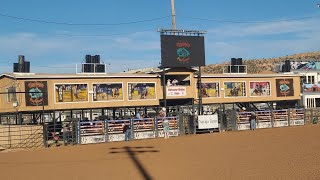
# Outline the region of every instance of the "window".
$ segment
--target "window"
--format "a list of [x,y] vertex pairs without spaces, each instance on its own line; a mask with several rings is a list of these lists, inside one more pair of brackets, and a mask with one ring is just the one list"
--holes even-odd
[[7,101],[10,102],[17,102],[16,92],[16,88],[14,87],[9,87],[7,90],[8,94],[7,95]]
[[315,83],[315,79],[314,76],[307,76],[307,83],[310,84],[314,84]]
[[166,86],[190,86],[190,75],[166,75],[165,78]]
[[309,108],[314,108],[315,106],[315,98],[306,98],[306,107]]

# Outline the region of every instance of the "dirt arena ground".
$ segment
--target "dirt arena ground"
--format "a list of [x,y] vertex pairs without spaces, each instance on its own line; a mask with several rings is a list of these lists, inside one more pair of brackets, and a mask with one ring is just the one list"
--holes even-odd
[[253,131],[230,132],[185,136],[167,139],[155,139],[93,145],[87,145],[15,152],[0,152],[0,180],[46,180],[55,179],[79,180],[148,179],[222,179],[302,179],[320,179],[320,125],[308,126],[268,129]]

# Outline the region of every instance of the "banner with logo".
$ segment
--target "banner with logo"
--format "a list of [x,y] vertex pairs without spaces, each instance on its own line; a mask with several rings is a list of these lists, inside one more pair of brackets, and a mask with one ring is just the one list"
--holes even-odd
[[86,84],[55,84],[55,88],[56,102],[77,102],[88,101],[88,85]]
[[25,96],[26,106],[47,106],[48,104],[47,84],[47,81],[25,81]]
[[161,63],[163,67],[183,67],[200,66],[204,66],[205,64],[205,56],[204,41],[204,37],[202,36],[189,36],[169,35],[161,35]]
[[277,79],[276,82],[277,93],[277,97],[294,96],[293,81],[293,79]]
[[93,84],[93,101],[110,101],[119,100],[123,100],[123,92],[122,83],[112,83],[108,84]]
[[250,96],[253,97],[270,96],[271,94],[270,86],[270,82],[266,81],[253,81],[255,82],[250,82]]
[[155,83],[128,83],[128,96],[129,100],[139,100],[148,99],[146,100],[156,99]]
[[246,96],[246,93],[245,82],[224,82],[224,94],[225,92],[224,96],[227,97],[242,97]]

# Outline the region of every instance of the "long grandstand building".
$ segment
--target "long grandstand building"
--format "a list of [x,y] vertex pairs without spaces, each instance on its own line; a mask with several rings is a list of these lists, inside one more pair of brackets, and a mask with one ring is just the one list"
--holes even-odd
[[[163,78],[163,72],[141,73],[107,73],[51,74],[23,73],[8,73],[0,75],[0,90],[1,94],[0,103],[0,109],[1,123],[26,123],[48,121],[55,118],[61,120],[68,118],[82,118],[94,119],[100,116],[106,116],[106,118],[116,118],[120,116],[128,116],[142,110],[146,115],[151,112],[156,108],[164,105],[164,94],[167,106],[173,107],[198,104],[199,94],[200,89],[203,106],[213,106],[217,107],[228,104],[236,108],[246,107],[247,108],[257,108],[256,104],[265,104],[277,108],[289,108],[298,105],[301,97],[300,75],[280,73],[264,74],[231,73],[219,74],[201,74],[201,80],[202,86],[199,90],[197,83],[199,79],[197,73],[198,69],[176,68],[167,68]],[[163,86],[165,81],[165,89]],[[162,92],[166,89],[166,93]]]

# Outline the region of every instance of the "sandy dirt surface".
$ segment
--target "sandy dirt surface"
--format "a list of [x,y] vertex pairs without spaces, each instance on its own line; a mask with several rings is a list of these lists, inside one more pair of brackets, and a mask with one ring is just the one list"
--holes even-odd
[[167,139],[155,139],[125,142],[52,148],[31,151],[11,152],[0,152],[0,180],[43,180],[58,179],[77,180],[148,179],[222,179],[303,179],[320,179],[320,125],[309,126],[267,129],[252,131],[243,131],[184,136]]

